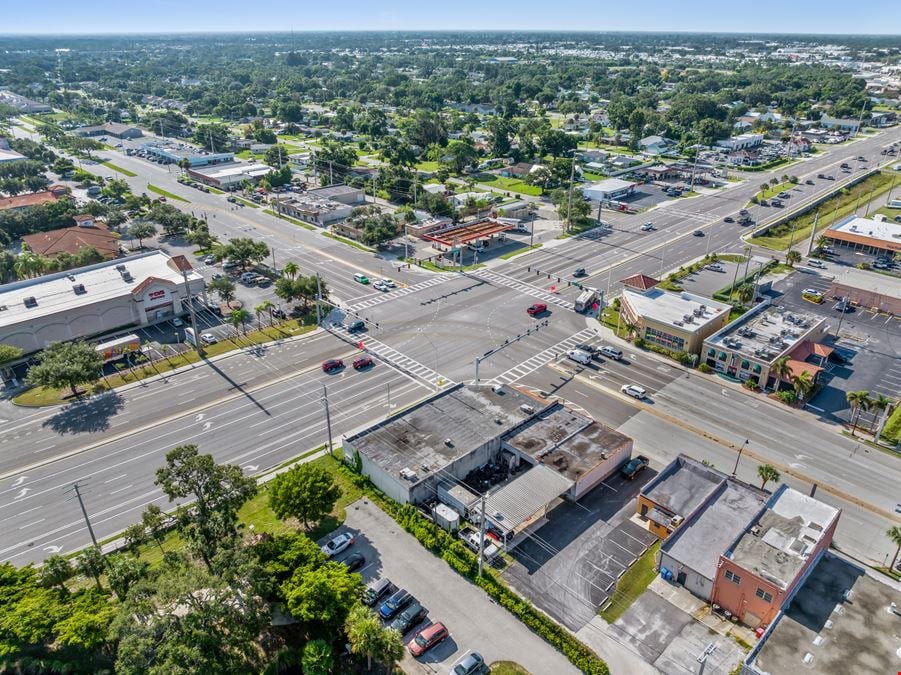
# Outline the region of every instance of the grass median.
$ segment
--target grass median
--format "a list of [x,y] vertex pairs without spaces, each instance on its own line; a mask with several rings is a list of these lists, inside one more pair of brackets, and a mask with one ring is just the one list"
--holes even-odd
[[190,200],[187,199],[152,184],[148,184],[147,187],[148,191],[152,192],[161,196],[178,201],[186,203],[190,203]]
[[861,208],[866,209],[867,203],[890,189],[894,176],[886,172],[879,172],[850,187],[840,189],[837,194],[809,211],[770,228],[766,234],[752,238],[753,243],[773,250],[787,250],[790,242],[794,245],[805,241],[810,237],[816,213],[821,213],[817,226],[817,231],[823,230],[839,220],[857,211]]
[[107,167],[117,172],[129,177],[133,177],[137,176],[137,173],[131,171],[121,167],[109,161],[103,161],[102,164]]

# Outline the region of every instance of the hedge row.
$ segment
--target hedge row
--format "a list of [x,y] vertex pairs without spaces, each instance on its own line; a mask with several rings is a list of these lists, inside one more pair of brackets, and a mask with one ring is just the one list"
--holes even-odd
[[481,588],[500,605],[512,613],[530,629],[566,656],[572,664],[584,673],[592,675],[609,675],[609,670],[605,662],[574,636],[542,612],[508,588],[490,568],[483,569],[482,577],[478,576],[478,558],[460,540],[436,525],[410,504],[402,505],[392,500],[379,491],[364,477],[354,472],[344,463],[337,460],[341,469],[365,494],[426,548],[444,560],[455,571]]

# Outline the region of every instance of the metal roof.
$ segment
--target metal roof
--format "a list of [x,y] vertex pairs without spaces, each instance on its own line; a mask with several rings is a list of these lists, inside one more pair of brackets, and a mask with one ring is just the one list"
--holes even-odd
[[566,478],[554,470],[540,463],[487,497],[486,504],[486,517],[500,527],[509,531],[514,530],[548,504],[568,491],[575,483],[571,480]]

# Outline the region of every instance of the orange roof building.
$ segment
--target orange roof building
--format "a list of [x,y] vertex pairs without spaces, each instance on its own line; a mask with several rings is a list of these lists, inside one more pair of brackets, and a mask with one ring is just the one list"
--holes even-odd
[[118,235],[110,231],[104,223],[94,220],[94,216],[86,215],[74,216],[77,225],[33,234],[22,237],[22,241],[30,251],[45,257],[53,257],[63,253],[76,254],[82,249],[88,247],[93,247],[105,258],[116,258],[119,254]]

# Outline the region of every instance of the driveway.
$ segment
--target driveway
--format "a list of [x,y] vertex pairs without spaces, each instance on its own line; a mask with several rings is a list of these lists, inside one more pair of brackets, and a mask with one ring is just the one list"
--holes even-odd
[[612,593],[619,576],[658,538],[628,520],[635,508],[633,500],[643,482],[654,475],[647,469],[639,480],[628,482],[616,475],[590,492],[577,503],[565,502],[550,512],[546,523],[511,552],[516,561],[504,574],[509,583],[538,606],[573,631],[577,631],[590,621]]
[[565,657],[530,631],[512,615],[489,599],[484,592],[452,571],[447,564],[427,551],[378,507],[365,499],[348,506],[346,521],[340,530],[353,532],[357,542],[350,550],[364,554],[367,564],[361,571],[365,583],[380,577],[388,577],[393,583],[410,591],[429,612],[424,625],[436,621],[442,621],[450,630],[450,637],[415,663],[408,653],[401,664],[407,672],[446,672],[469,651],[478,651],[489,663],[500,660],[516,661],[532,673],[575,674],[579,672]]

